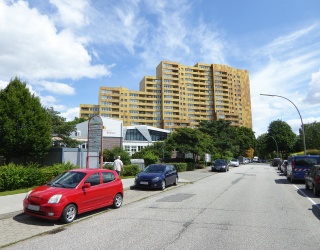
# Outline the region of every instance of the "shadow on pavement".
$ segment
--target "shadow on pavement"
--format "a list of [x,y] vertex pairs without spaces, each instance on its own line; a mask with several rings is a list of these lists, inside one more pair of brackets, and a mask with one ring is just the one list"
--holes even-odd
[[59,221],[52,221],[39,218],[31,216],[26,214],[22,213],[21,214],[14,216],[13,219],[14,220],[20,223],[30,225],[42,226],[47,227],[51,226],[62,225],[63,223]]
[[319,204],[317,205],[312,205],[312,211],[315,217],[319,220],[320,220],[320,209]]
[[[14,220],[20,223],[29,225],[42,226],[46,227],[55,226],[68,225],[59,220],[49,220],[40,218],[26,214],[22,213],[21,214],[14,216],[13,219]],[[84,219],[92,217],[90,216],[98,215],[98,214],[106,212],[112,209],[112,206],[107,206],[109,207],[105,207],[77,215],[74,221],[75,222]]]
[[286,179],[276,179],[274,180],[276,184],[292,184]]

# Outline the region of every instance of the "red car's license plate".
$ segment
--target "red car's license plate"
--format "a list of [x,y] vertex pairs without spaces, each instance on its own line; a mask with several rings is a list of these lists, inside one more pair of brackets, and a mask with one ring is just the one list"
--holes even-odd
[[28,204],[28,209],[30,210],[39,211],[40,210],[40,206],[39,206]]

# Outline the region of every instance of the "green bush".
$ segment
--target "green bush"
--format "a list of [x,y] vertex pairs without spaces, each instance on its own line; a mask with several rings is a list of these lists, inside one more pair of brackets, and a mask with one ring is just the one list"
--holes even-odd
[[40,168],[38,164],[30,163],[26,166],[18,165],[11,163],[7,165],[0,167],[0,191],[8,191],[42,185],[46,183],[59,174],[67,170],[72,169],[77,167],[68,162],[64,164],[56,164],[53,166],[48,166]]
[[185,163],[187,164],[186,169],[186,171],[191,171],[195,170],[198,164],[197,164],[193,162],[187,162],[189,163]]
[[[309,155],[320,155],[320,150],[316,149],[308,149],[307,151],[306,149],[306,154]],[[289,154],[292,156],[293,155],[304,155],[304,153],[302,150],[301,152],[297,152]]]
[[134,164],[132,165],[125,165],[124,167],[123,176],[136,176],[140,171],[141,173],[140,167],[139,169],[139,165]]
[[320,150],[314,149],[310,149],[305,152],[309,155],[320,155]]
[[153,153],[148,151],[144,156],[144,160],[145,166],[147,166],[151,164],[154,164],[158,162],[158,156]]
[[178,172],[182,172],[187,170],[187,163],[169,163],[173,165],[174,165]]
[[2,166],[0,169],[0,176],[1,182],[0,187],[2,188],[1,191],[18,189],[23,187],[25,182],[25,172],[24,167],[20,165],[16,166],[17,165],[11,163],[8,165]]
[[105,164],[103,167],[104,169],[113,170],[113,165],[109,164]]
[[[121,173],[122,176],[133,176],[137,175],[140,171],[140,169],[138,165],[124,165],[124,169]],[[109,164],[107,164],[102,168],[106,169],[113,170],[113,166]]]
[[26,185],[23,187],[29,187],[38,186],[43,184],[42,177],[42,171],[37,167],[32,165],[28,165],[25,169]]

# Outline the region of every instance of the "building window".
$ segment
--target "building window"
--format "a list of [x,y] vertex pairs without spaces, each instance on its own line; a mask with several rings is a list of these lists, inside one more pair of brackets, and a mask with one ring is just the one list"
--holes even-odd
[[135,152],[137,152],[137,147],[135,146],[131,146],[131,151],[133,155]]
[[147,141],[145,137],[141,134],[139,130],[135,129],[129,129],[126,131],[125,140],[136,141]]
[[166,132],[162,132],[153,130],[149,130],[149,133],[151,137],[152,142],[153,141],[162,141],[166,139],[167,138],[167,134]]

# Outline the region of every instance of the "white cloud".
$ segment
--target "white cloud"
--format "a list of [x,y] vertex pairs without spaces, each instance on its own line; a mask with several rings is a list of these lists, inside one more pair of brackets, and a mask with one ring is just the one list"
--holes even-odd
[[157,1],[155,4],[154,1],[146,1],[148,5],[148,10],[152,16],[153,23],[148,28],[148,36],[142,42],[142,49],[139,55],[141,62],[139,69],[153,68],[162,60],[175,61],[187,65],[192,65],[198,62],[217,63],[225,63],[224,53],[225,45],[222,33],[213,27],[210,27],[200,19],[195,18],[191,19],[189,18],[192,14],[193,7],[189,1]]
[[[135,47],[139,45],[141,40],[145,35],[145,30],[148,25],[148,21],[144,17],[139,15],[138,1],[118,1],[115,4],[111,2],[105,2],[102,9],[91,9],[90,21],[91,23],[90,29],[84,31],[87,35],[91,37],[91,43],[109,45],[112,47],[112,51],[109,51],[110,54],[123,54],[128,51],[131,55],[135,53]],[[123,46],[127,50],[123,52]]]
[[75,107],[73,108],[69,108],[64,112],[61,113],[61,116],[66,118],[66,121],[73,121],[75,117],[79,117],[79,113],[80,109],[79,107]]
[[292,48],[297,49],[297,41],[304,40],[306,39],[304,38],[308,36],[317,28],[317,24],[313,24],[302,29],[300,29],[287,35],[281,36],[275,39],[266,47],[269,52],[268,53],[274,52],[278,53],[280,48],[283,51],[291,50]]
[[66,84],[57,82],[41,81],[37,83],[36,84],[36,85],[40,85],[43,89],[49,92],[62,95],[74,95],[75,93],[75,89],[72,87]]
[[312,104],[320,104],[320,70],[317,72],[312,74],[312,78],[311,82],[310,87],[306,96],[305,101]]
[[0,74],[3,80],[18,76],[28,79],[39,79],[52,78],[57,79],[65,78],[78,79],[84,77],[98,77],[110,74],[104,65],[91,65],[91,58],[83,44],[79,41],[80,39],[74,36],[70,30],[62,30],[59,33],[54,25],[47,16],[39,13],[36,8],[30,9],[26,1],[17,1],[11,5],[7,5],[2,1],[0,1],[0,62]]
[[6,86],[9,84],[7,83],[9,82],[0,80],[0,90],[6,88]]
[[89,19],[86,13],[90,7],[89,2],[86,0],[76,0],[78,1],[70,0],[50,0],[50,3],[54,4],[58,9],[58,12],[56,16],[55,15],[55,19],[59,24],[60,22],[63,27],[76,28],[77,28],[85,26],[89,24]]
[[[57,103],[57,99],[53,96],[49,95],[47,96],[39,96],[42,104],[43,105],[48,108],[51,107],[57,106],[56,103]],[[61,105],[60,108],[62,107]]]

